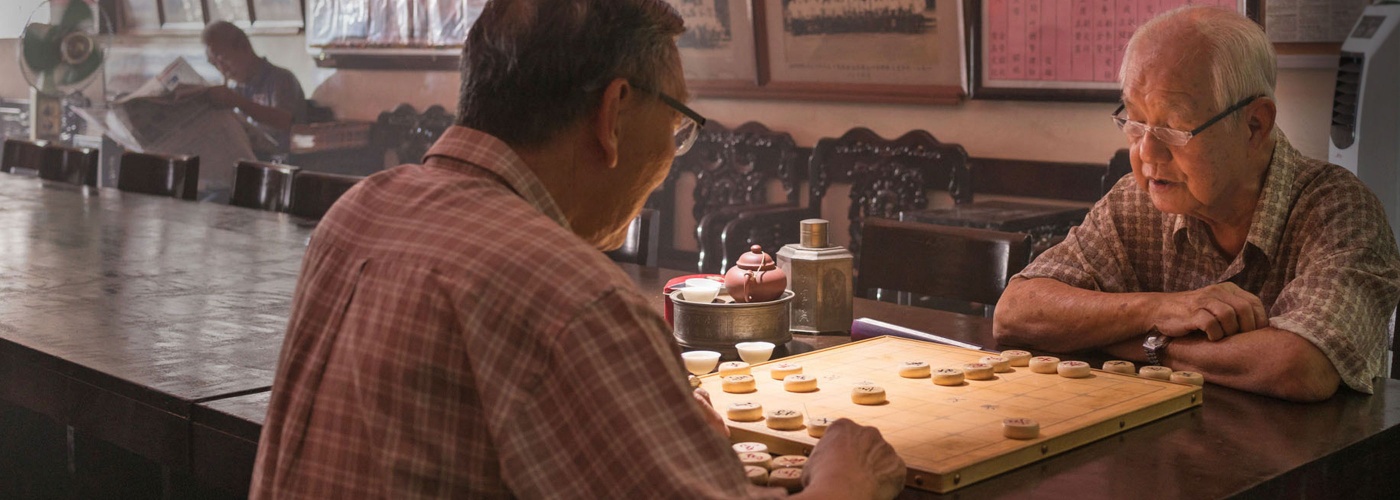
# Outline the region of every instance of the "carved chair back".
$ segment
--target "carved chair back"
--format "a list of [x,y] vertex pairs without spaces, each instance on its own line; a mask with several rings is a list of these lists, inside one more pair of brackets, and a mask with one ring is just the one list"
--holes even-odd
[[810,167],[812,204],[818,206],[828,187],[834,183],[846,183],[851,186],[847,216],[849,222],[850,250],[858,255],[861,242],[862,221],[872,217],[897,219],[901,211],[927,208],[929,202],[926,192],[944,186],[956,204],[970,203],[973,198],[967,152],[961,145],[941,143],[925,130],[911,131],[894,140],[885,139],[868,129],[861,127],[850,130],[839,138],[823,138],[813,150]]

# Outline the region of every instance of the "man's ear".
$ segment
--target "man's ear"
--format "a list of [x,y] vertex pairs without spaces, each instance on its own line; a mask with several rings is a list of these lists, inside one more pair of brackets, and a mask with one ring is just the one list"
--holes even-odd
[[621,127],[621,122],[620,118],[624,100],[629,98],[634,91],[626,79],[616,78],[610,82],[604,90],[597,107],[591,119],[593,131],[602,152],[604,163],[609,168],[616,167],[618,159],[618,146]]
[[1249,144],[1251,149],[1266,147],[1274,129],[1277,112],[1276,104],[1271,98],[1261,97],[1257,101],[1246,107],[1247,115],[1246,119],[1250,132]]

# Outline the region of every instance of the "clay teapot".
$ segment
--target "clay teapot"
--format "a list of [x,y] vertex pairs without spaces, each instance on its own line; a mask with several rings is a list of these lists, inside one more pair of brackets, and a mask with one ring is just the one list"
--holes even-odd
[[724,278],[725,287],[732,298],[737,302],[766,302],[780,298],[787,285],[787,278],[784,272],[778,268],[774,259],[762,251],[760,245],[753,245],[750,252],[745,253],[738,258],[735,266],[729,269]]

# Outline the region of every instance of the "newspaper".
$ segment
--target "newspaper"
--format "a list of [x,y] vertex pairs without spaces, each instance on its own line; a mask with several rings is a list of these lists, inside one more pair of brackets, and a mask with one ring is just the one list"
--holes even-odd
[[249,133],[266,134],[260,130],[253,129],[232,110],[213,106],[206,96],[208,84],[183,58],[178,58],[161,72],[132,93],[114,101],[111,107],[104,109],[78,110],[90,127],[107,136],[129,151],[174,154],[198,155],[200,159],[199,191],[201,199],[225,201],[233,182],[234,165],[240,160],[255,159]]

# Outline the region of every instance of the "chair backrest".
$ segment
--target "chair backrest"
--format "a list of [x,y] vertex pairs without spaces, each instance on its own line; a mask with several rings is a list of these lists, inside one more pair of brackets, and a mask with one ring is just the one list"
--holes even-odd
[[48,142],[43,148],[43,160],[39,169],[39,176],[44,179],[63,182],[76,185],[84,185],[96,187],[98,178],[99,154],[98,150],[91,148],[74,148]]
[[[696,223],[696,239],[699,250],[698,269],[713,273],[721,264],[722,250],[720,232],[728,217],[710,217],[726,210],[780,203],[794,206],[800,201],[799,184],[805,177],[806,166],[790,134],[771,130],[759,122],[749,122],[731,130],[710,121],[702,131],[691,151],[675,160],[670,181],[681,172],[692,172],[696,177],[691,215]],[[784,200],[769,200],[768,185],[775,180],[782,185]],[[663,222],[662,239],[669,242],[673,236],[671,225]]]
[[306,170],[301,170],[292,177],[290,206],[287,213],[309,219],[320,219],[342,195],[364,177],[328,173]]
[[291,204],[293,177],[300,169],[294,166],[245,160],[238,162],[235,168],[234,181],[229,203],[235,206],[280,212],[286,212]]
[[901,211],[922,209],[928,206],[927,190],[944,185],[956,204],[971,202],[973,197],[967,151],[960,145],[941,143],[924,129],[911,131],[894,140],[885,139],[867,128],[857,127],[838,138],[822,138],[814,148],[809,169],[812,205],[819,207],[826,190],[832,183],[849,183],[851,187],[848,211],[850,250],[858,255],[861,247],[861,223],[868,218],[897,218]]
[[606,253],[613,261],[626,262],[652,267],[657,266],[659,239],[659,213],[656,209],[644,208],[632,221],[628,228],[627,237],[622,247]]
[[1131,172],[1131,165],[1128,149],[1118,149],[1110,160],[1102,181],[1102,191],[1101,195],[1105,194],[1125,175]]
[[198,199],[199,157],[190,155],[168,155],[164,154],[127,152],[122,154],[118,173],[117,186],[119,190],[191,200]]
[[[855,291],[857,296],[868,297],[870,289],[885,289],[977,303],[992,307],[998,301],[1009,279],[1029,263],[1032,245],[1031,237],[1027,234],[872,218],[865,221],[863,232],[864,249],[860,255]],[[986,312],[989,317],[992,309],[987,306]]]
[[4,140],[3,156],[0,156],[0,172],[9,173],[14,173],[16,168],[21,169],[31,175],[38,172],[43,162],[45,140],[34,142],[17,138],[8,138]]
[[401,104],[391,111],[381,112],[375,123],[370,126],[369,133],[370,147],[377,151],[393,150],[399,163],[417,163],[442,134],[455,122],[455,116],[440,105],[433,105],[420,114],[410,104]]

